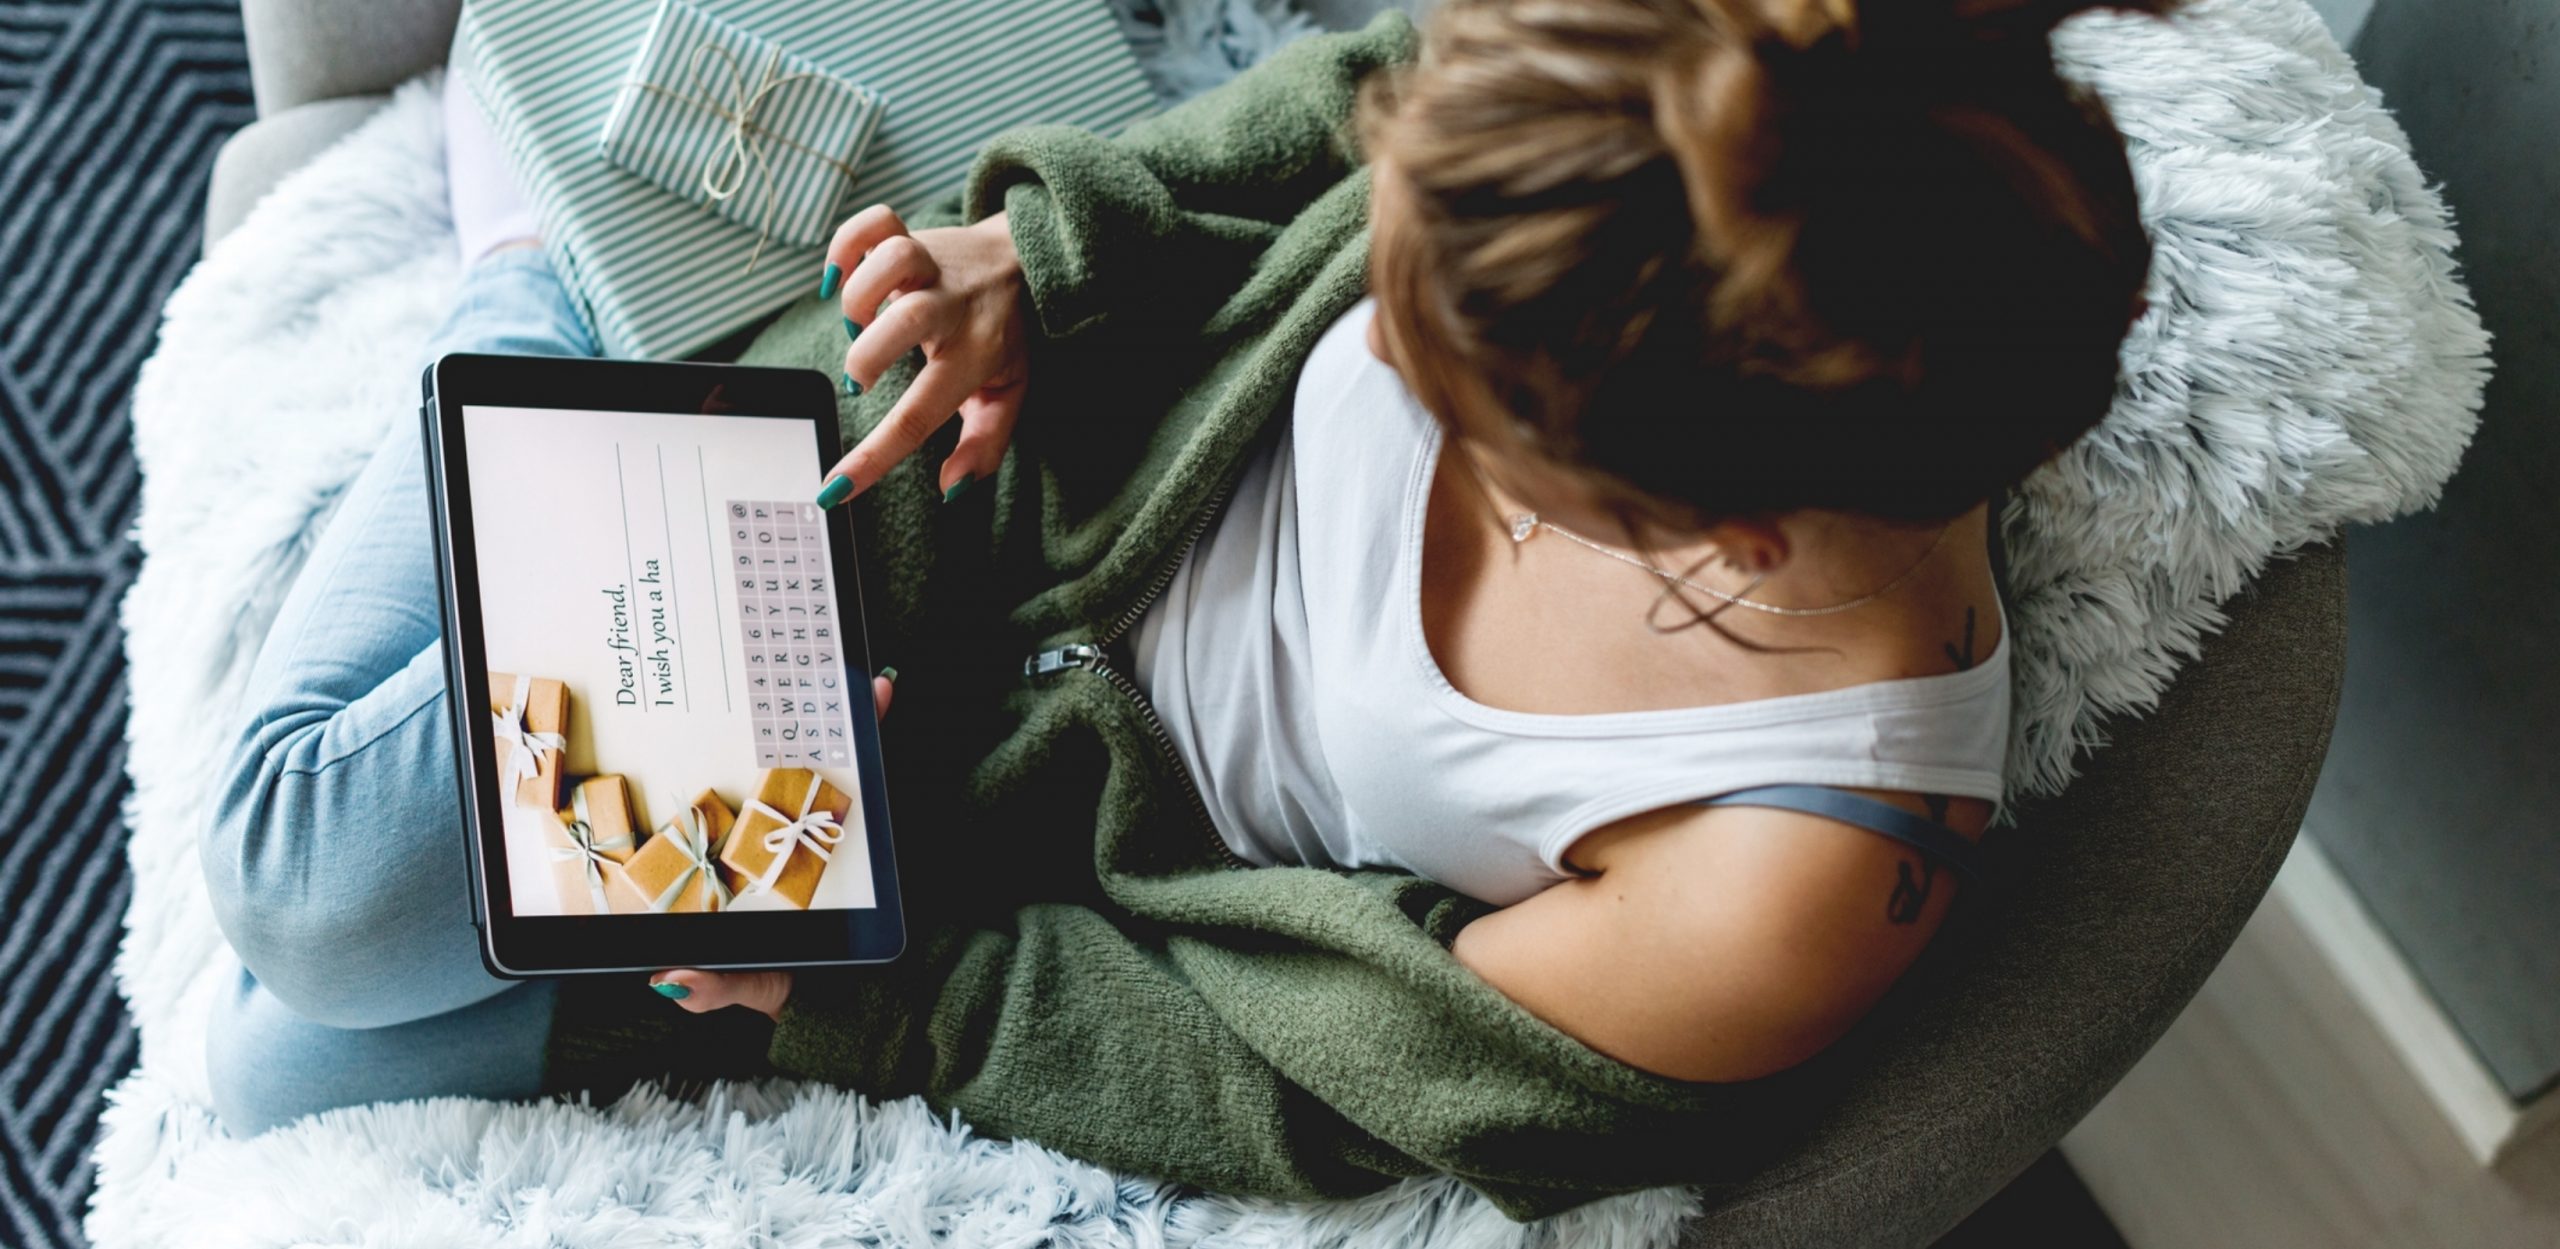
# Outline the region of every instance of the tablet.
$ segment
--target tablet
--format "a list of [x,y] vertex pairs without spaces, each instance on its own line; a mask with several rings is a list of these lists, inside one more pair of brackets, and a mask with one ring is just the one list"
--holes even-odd
[[891,960],[903,949],[904,930],[862,614],[858,557],[846,512],[813,504],[822,471],[840,456],[834,388],[823,374],[801,370],[454,353],[427,369],[422,413],[443,609],[442,626],[474,916],[488,969],[506,977],[686,967],[780,967]]

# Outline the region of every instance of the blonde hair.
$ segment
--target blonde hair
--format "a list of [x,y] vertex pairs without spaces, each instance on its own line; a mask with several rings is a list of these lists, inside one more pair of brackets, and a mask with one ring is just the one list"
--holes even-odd
[[[1372,279],[1386,336],[1416,396],[1456,433],[1530,452],[1584,475],[1605,499],[1689,521],[1821,506],[1911,521],[1952,517],[2019,478],[2097,422],[2112,399],[2121,339],[2138,312],[2150,255],[2121,138],[2095,100],[2054,73],[2046,36],[2081,0],[1448,0],[1426,20],[1421,60],[1366,84],[1360,127],[1378,176]],[[2109,5],[2159,11],[2166,0]]]

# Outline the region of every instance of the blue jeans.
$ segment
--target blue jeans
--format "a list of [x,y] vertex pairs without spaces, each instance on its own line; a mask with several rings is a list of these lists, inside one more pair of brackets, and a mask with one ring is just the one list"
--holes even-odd
[[[439,1095],[522,1098],[540,1093],[557,983],[501,981],[483,969],[472,920],[449,716],[421,432],[405,413],[347,493],[291,590],[256,660],[245,697],[248,724],[230,759],[217,810],[200,842],[214,912],[246,970],[217,1007],[208,1053],[216,1112],[234,1133],[251,1134],[330,1107]],[[600,352],[537,248],[497,252],[467,274],[457,306],[430,345],[428,359],[452,350],[590,356]]]

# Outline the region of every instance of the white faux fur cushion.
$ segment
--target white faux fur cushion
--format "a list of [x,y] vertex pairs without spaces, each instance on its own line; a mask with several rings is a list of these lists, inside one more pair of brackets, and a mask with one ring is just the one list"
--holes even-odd
[[2055,37],[2057,61],[2104,97],[2128,145],[2156,253],[2147,314],[2127,338],[2117,402],[2103,424],[2026,482],[2002,519],[2012,555],[2017,713],[2009,765],[2012,798],[2058,793],[2085,752],[2103,744],[2107,717],[2150,710],[2175,671],[2225,619],[2217,606],[2273,559],[2334,536],[2347,523],[2380,521],[2434,504],[2474,432],[2488,372],[2487,337],[2456,270],[2450,214],[2409,156],[2406,136],[2303,0],[2205,0],[2170,22],[2111,13],[2078,18]]
[[[216,986],[237,971],[206,904],[195,847],[249,662],[317,527],[391,423],[413,419],[416,355],[455,288],[432,83],[410,86],[359,133],[293,176],[210,253],[176,294],[134,402],[146,561],[124,607],[132,669],[129,826],[136,885],[118,971],[142,1033],[142,1061],[107,1110],[90,1235],[100,1246],[775,1243],[868,1236],[895,1243],[1160,1245],[1662,1245],[1695,1199],[1671,1189],[1600,1202],[1539,1227],[1515,1227],[1453,1181],[1418,1180],[1367,1200],[1304,1207],[1183,1194],[1022,1145],[981,1141],[910,1100],[881,1106],[833,1089],[785,1085],[727,1091],[698,1106],[643,1093],[608,1110],[448,1101],[336,1112],[251,1141],[228,1139],[206,1112],[205,1017]],[[2433,501],[2468,439],[2485,377],[2484,338],[2454,271],[2444,209],[2408,159],[2403,139],[2302,0],[2206,0],[2175,22],[2085,18],[2057,40],[2063,62],[2103,92],[2128,135],[2159,253],[2148,316],[2127,345],[2124,393],[2106,425],[2029,483],[2003,519],[2013,552],[2018,795],[2057,790],[2108,717],[2145,710],[2220,615],[2215,607],[2272,557]]]

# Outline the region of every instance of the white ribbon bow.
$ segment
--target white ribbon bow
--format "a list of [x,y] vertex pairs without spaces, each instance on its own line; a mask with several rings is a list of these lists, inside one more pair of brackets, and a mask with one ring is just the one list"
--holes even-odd
[[601,864],[609,861],[602,851],[628,847],[633,844],[628,832],[609,840],[599,840],[593,827],[584,788],[573,790],[572,801],[574,817],[565,830],[572,845],[552,847],[552,859],[561,862],[583,860],[584,872],[596,914],[607,914],[611,910],[603,889]]
[[494,731],[498,742],[512,747],[501,765],[502,778],[511,786],[520,781],[539,777],[542,752],[557,753],[565,748],[565,740],[560,733],[529,731],[524,720],[526,705],[529,700],[531,677],[519,673],[515,678],[511,701],[493,713]]
[[759,799],[751,799],[739,818],[760,812],[779,826],[762,834],[759,844],[772,855],[767,867],[749,886],[749,893],[772,893],[779,875],[797,849],[805,846],[822,861],[831,861],[830,848],[839,843],[845,834],[834,813],[815,806],[824,782],[814,771],[798,817],[788,817]]
[[651,912],[668,912],[697,874],[707,883],[715,902],[705,909],[716,912],[722,910],[734,900],[734,896],[721,880],[710,856],[708,822],[699,806],[688,808],[678,823],[673,823],[661,830],[660,836],[671,838],[687,855],[687,866],[663,892],[651,901]]
[[751,172],[765,192],[757,239],[744,271],[752,275],[771,235],[772,221],[778,206],[779,187],[763,144],[768,140],[790,147],[825,165],[848,184],[858,175],[853,166],[765,125],[759,115],[780,88],[804,81],[824,81],[830,75],[812,71],[779,73],[783,52],[779,46],[771,48],[752,87],[737,56],[719,45],[706,42],[694,46],[686,60],[686,77],[697,84],[709,78],[705,54],[719,57],[729,91],[726,105],[712,94],[690,95],[642,80],[633,85],[704,111],[729,125],[724,144],[707,154],[698,181],[705,195],[715,202],[728,200],[742,191]]

